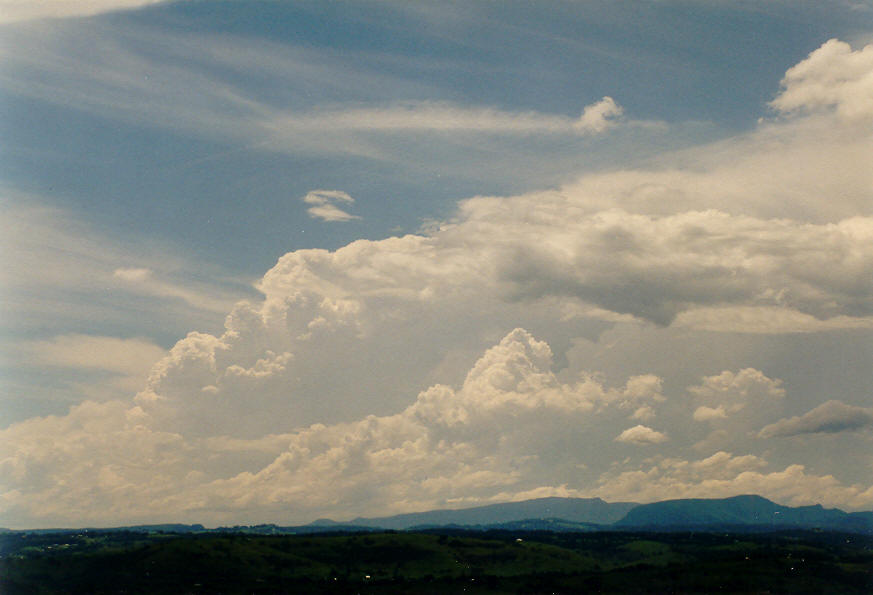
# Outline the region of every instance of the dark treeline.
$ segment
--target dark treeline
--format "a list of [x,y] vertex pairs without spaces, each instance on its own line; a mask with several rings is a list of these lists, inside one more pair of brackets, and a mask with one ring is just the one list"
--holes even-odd
[[186,534],[127,532],[104,532],[0,535],[0,592],[7,594],[30,593],[472,593],[622,593],[707,592],[734,593],[873,593],[873,536],[829,532],[791,531],[772,533],[693,533],[605,532],[590,533],[440,530],[411,533],[397,532],[308,535]]

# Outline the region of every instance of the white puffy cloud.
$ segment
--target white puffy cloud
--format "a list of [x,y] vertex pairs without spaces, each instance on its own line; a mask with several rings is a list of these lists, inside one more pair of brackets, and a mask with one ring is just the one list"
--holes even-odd
[[789,69],[782,81],[783,91],[771,102],[771,106],[783,113],[810,112],[832,109],[841,117],[861,125],[873,121],[873,44],[854,51],[849,44],[832,38],[810,54],[806,59]]
[[188,471],[188,448],[180,435],[148,429],[143,423],[142,413],[125,401],[94,402],[87,401],[73,407],[67,415],[31,419],[11,426],[1,432],[0,468],[3,479],[0,512],[5,518],[21,523],[25,519],[43,524],[81,522],[109,522],[113,519],[130,518],[153,518],[157,515],[166,515],[175,508],[163,508],[169,495],[178,491]]
[[617,120],[623,113],[623,108],[615,102],[612,97],[606,96],[599,101],[585,107],[582,114],[578,120],[574,123],[574,127],[581,132],[599,133],[616,124]]
[[693,410],[691,418],[709,431],[705,438],[695,444],[696,449],[703,452],[719,449],[747,448],[763,420],[774,419],[780,414],[786,392],[780,379],[771,379],[758,369],[745,368],[737,371],[725,370],[719,374],[703,377],[701,383],[687,388]]
[[[561,451],[560,445],[583,428],[587,428],[629,399],[657,401],[661,396],[655,391],[645,393],[641,386],[657,387],[652,382],[631,377],[623,388],[609,389],[587,376],[570,383],[559,382],[551,370],[551,349],[525,331],[516,328],[481,357],[458,390],[440,384],[420,393],[415,402],[399,414],[381,417],[370,416],[356,422],[331,425],[316,424],[291,435],[287,451],[256,473],[245,472],[209,485],[214,494],[266,508],[295,501],[308,508],[320,504],[342,510],[354,498],[356,506],[377,510],[388,502],[396,509],[409,510],[448,503],[485,501],[497,494],[534,489],[547,460],[561,461],[561,467],[577,463],[577,457]],[[325,502],[326,493],[333,496]]]
[[[57,519],[65,510],[81,519],[146,518],[167,509],[189,518],[225,520],[223,511],[243,510],[262,515],[292,508],[300,515],[341,514],[343,510],[377,511],[442,505],[456,500],[485,501],[499,493],[538,489],[556,469],[574,469],[586,459],[586,450],[568,454],[563,446],[584,432],[591,440],[609,442],[599,427],[603,420],[620,419],[627,403],[662,402],[659,381],[648,376],[630,377],[623,387],[609,388],[587,375],[563,383],[553,374],[550,346],[517,328],[481,356],[458,389],[438,384],[420,393],[413,403],[399,413],[334,424],[315,424],[286,434],[244,439],[167,431],[155,416],[156,405],[143,398],[141,407],[118,401],[100,404],[90,402],[74,407],[67,416],[28,420],[3,431],[1,464],[5,470],[4,512],[27,518]],[[220,352],[207,336],[193,336],[173,350],[172,361],[185,360],[207,371],[217,363],[203,356],[204,346]],[[245,376],[256,376],[272,364],[264,362],[257,371],[235,370]],[[136,486],[148,477],[158,478],[137,492]],[[156,376],[168,371],[157,367]]]
[[336,202],[348,204],[353,204],[354,200],[350,195],[342,191],[330,190],[312,190],[305,195],[301,200],[305,203],[311,205],[307,210],[308,214],[313,218],[319,219],[330,222],[343,221],[348,221],[361,218],[360,217],[350,214],[336,206]]
[[869,509],[873,504],[873,487],[856,484],[844,485],[831,474],[821,475],[811,473],[801,464],[792,464],[780,470],[767,471],[769,464],[760,457],[753,455],[736,456],[728,452],[720,451],[702,460],[687,460],[671,458],[659,458],[635,469],[620,468],[602,474],[597,483],[597,487],[588,491],[609,501],[622,500],[645,502],[681,498],[721,498],[744,494],[757,494],[780,503],[794,506],[816,504],[854,509]]
[[699,398],[707,400],[723,401],[728,399],[739,404],[750,401],[761,401],[769,399],[779,399],[785,396],[785,390],[782,386],[782,380],[769,378],[760,371],[753,368],[746,368],[735,372],[727,370],[717,375],[705,377],[700,385],[689,387],[688,391]]
[[[281,434],[234,437],[222,433],[229,427],[214,425],[208,407],[221,407],[221,390],[197,377],[214,378],[230,345],[204,334],[192,334],[153,370],[153,379],[183,373],[190,383],[179,395],[141,394],[136,405],[121,401],[81,404],[65,416],[28,420],[0,432],[0,464],[4,478],[0,514],[17,522],[51,524],[74,515],[81,523],[164,519],[171,509],[175,519],[220,524],[237,519],[303,522],[325,514],[339,518],[552,495],[599,496],[609,500],[640,501],[681,497],[719,497],[753,492],[790,504],[823,503],[859,509],[873,502],[873,488],[844,484],[832,476],[811,474],[800,464],[774,470],[761,457],[750,454],[737,456],[721,451],[703,459],[687,461],[658,455],[623,459],[609,445],[619,442],[654,447],[667,441],[666,434],[638,424],[615,437],[630,411],[659,408],[666,403],[659,378],[649,375],[628,378],[623,386],[611,388],[584,372],[562,380],[554,373],[551,348],[518,328],[480,356],[458,388],[437,384],[419,393],[416,399],[399,413],[366,416],[347,422],[314,424]],[[752,395],[780,392],[777,382],[746,370],[704,378],[704,392]],[[254,383],[293,364],[290,354],[271,353],[247,366],[225,366],[225,375]],[[183,425],[175,431],[167,421],[184,414],[185,405],[201,428]],[[179,403],[182,395],[202,403]],[[245,424],[244,414],[231,418]]]
[[763,438],[785,437],[816,433],[837,433],[858,430],[873,426],[873,408],[858,407],[849,405],[837,400],[829,400],[801,416],[797,416],[780,420],[763,428],[758,435]]
[[700,406],[693,412],[693,419],[696,421],[708,421],[716,419],[723,419],[727,417],[727,413],[724,406],[714,407]]
[[615,441],[639,445],[659,444],[668,440],[667,435],[643,425],[638,425],[625,430],[615,438]]

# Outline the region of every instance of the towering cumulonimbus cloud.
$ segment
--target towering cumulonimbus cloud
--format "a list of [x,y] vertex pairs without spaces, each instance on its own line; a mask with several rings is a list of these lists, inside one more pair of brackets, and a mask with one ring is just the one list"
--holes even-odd
[[[836,428],[850,409],[832,404],[782,423],[791,391],[761,365],[699,371],[700,383],[686,390],[646,368],[646,360],[632,362],[640,368],[616,381],[576,360],[559,364],[538,330],[565,347],[584,334],[619,324],[691,333],[744,331],[750,317],[768,318],[766,332],[775,335],[811,325],[817,330],[873,326],[873,169],[873,137],[859,128],[859,99],[869,92],[869,47],[855,51],[830,41],[786,74],[784,89],[772,105],[781,115],[746,135],[638,169],[588,175],[562,188],[510,197],[476,196],[460,203],[454,217],[419,233],[379,240],[358,240],[336,250],[300,250],[284,255],[257,285],[264,298],[235,305],[219,335],[192,331],[160,359],[133,400],[75,404],[67,415],[25,420],[0,432],[0,512],[27,524],[97,519],[154,520],[168,510],[201,522],[248,518],[304,521],[316,516],[388,512],[549,494],[590,495],[625,500],[756,492],[792,503],[818,501],[855,507],[873,505],[873,489],[796,462],[768,461],[763,454],[777,437]],[[124,282],[149,282],[149,272],[132,268],[118,274]],[[309,204],[325,207],[342,196],[323,192]],[[825,94],[829,68],[841,72],[840,84]],[[603,104],[602,117],[619,115],[616,108]]]

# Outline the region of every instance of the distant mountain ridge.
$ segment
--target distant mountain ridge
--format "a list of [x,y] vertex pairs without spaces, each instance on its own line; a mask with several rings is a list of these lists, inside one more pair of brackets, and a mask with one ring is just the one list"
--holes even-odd
[[373,518],[355,518],[347,524],[398,530],[409,529],[415,527],[430,527],[447,525],[464,526],[482,526],[537,519],[559,519],[576,523],[591,523],[599,525],[610,525],[621,519],[638,504],[629,502],[608,503],[599,498],[571,498],[548,497],[522,501],[494,504],[462,509],[446,509]]
[[636,506],[626,516],[613,525],[614,528],[647,528],[662,530],[720,526],[729,527],[816,528],[857,532],[873,532],[873,512],[848,513],[838,509],[826,509],[819,505],[795,507],[782,506],[758,495],[743,495],[722,499],[688,499],[670,500]]
[[819,505],[792,507],[777,504],[758,495],[743,495],[720,499],[675,499],[646,504],[627,502],[608,503],[598,498],[565,498],[553,497],[487,505],[462,509],[443,509],[373,518],[358,517],[345,523],[323,518],[302,526],[282,526],[266,524],[208,529],[199,524],[190,525],[178,524],[144,525],[98,529],[45,529],[21,531],[4,530],[0,532],[47,533],[87,531],[117,531],[177,533],[212,532],[262,534],[304,534],[334,532],[362,532],[388,530],[456,529],[571,532],[644,530],[663,532],[688,530],[753,532],[789,529],[815,529],[856,533],[873,534],[873,511],[848,513],[838,509],[827,509]]

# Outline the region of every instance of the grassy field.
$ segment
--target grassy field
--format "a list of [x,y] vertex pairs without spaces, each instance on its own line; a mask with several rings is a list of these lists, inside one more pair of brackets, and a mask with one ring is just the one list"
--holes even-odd
[[873,538],[839,533],[787,532],[772,534],[687,534],[503,532],[434,531],[419,533],[373,533],[350,535],[263,536],[208,533],[189,535],[126,533],[9,534],[0,536],[0,592],[6,594],[29,593],[551,593],[868,593],[873,592]]

